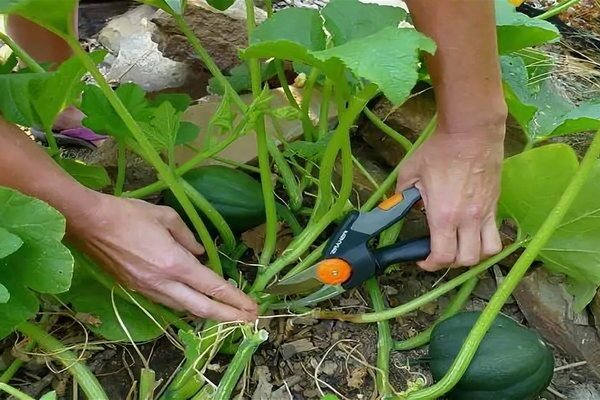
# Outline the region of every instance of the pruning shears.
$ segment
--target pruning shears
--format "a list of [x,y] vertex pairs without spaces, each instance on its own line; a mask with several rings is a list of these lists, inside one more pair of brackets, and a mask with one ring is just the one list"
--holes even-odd
[[[423,260],[430,254],[430,237],[401,242],[377,249],[369,248],[370,241],[381,232],[405,217],[410,210],[421,198],[418,189],[411,187],[383,201],[374,210],[367,212],[350,212],[329,240],[324,250],[322,259],[311,267],[293,276],[280,280],[266,289],[267,293],[279,295],[289,295],[313,292],[305,297],[294,301],[294,306],[308,306],[336,296],[345,291],[356,287],[372,277],[382,274],[388,266],[398,263]],[[287,308],[285,303],[275,304],[275,308]]]

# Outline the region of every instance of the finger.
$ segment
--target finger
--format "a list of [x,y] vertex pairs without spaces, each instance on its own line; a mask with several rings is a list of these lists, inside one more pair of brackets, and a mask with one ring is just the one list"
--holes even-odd
[[451,266],[454,262],[456,258],[457,248],[457,233],[456,226],[450,217],[433,212],[428,214],[428,222],[430,227],[431,247],[431,252],[427,259],[418,263],[420,267],[428,271],[434,271]]
[[186,267],[183,271],[182,277],[179,281],[208,296],[234,307],[247,312],[255,314],[258,312],[257,304],[248,296],[242,291],[231,284],[208,268],[200,264],[194,259],[195,264],[191,262],[185,263]]
[[176,241],[193,254],[200,255],[204,253],[204,249],[202,245],[196,241],[194,235],[177,213],[172,209],[168,207],[165,207],[161,214],[160,218]]
[[494,255],[498,253],[502,250],[502,244],[499,232],[493,215],[483,222],[481,229],[481,252],[482,256],[486,258]]
[[197,316],[222,322],[241,321],[246,321],[250,322],[256,319],[257,315],[250,312],[237,309],[230,306],[213,300],[182,283],[178,282],[168,282],[162,286],[163,294],[180,304],[189,312]]
[[457,255],[455,263],[457,267],[466,266],[474,266],[479,262],[481,254],[481,237],[480,220],[476,218],[469,218],[458,228],[458,246]]
[[409,161],[403,165],[398,175],[396,189],[398,192],[406,189],[415,185],[418,180],[418,175],[417,163]]
[[185,307],[172,299],[170,297],[166,296],[161,293],[157,292],[149,292],[143,294],[147,295],[151,299],[173,310],[178,311],[184,311]]

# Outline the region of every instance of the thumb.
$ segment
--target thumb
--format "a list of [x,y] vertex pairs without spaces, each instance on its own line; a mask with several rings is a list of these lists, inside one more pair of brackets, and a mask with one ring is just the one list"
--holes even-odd
[[398,174],[396,188],[398,192],[406,189],[415,185],[416,182],[419,181],[419,165],[418,160],[413,157],[412,159],[408,160],[402,165]]

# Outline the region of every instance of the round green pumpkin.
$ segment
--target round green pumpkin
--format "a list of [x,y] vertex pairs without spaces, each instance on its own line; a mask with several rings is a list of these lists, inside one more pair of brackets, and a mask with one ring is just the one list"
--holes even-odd
[[[448,395],[448,398],[458,400],[526,400],[535,399],[549,385],[553,375],[554,359],[552,352],[535,331],[525,328],[509,318],[499,315],[486,335],[468,369],[459,382]],[[430,367],[433,377],[437,381],[443,378],[461,349],[462,345],[481,313],[477,312],[463,312],[441,322],[433,329],[429,347]]]
[[[261,184],[243,171],[219,165],[212,165],[195,168],[181,176],[185,180],[210,202],[223,217],[234,233],[240,233],[264,223],[266,218]],[[175,209],[190,226],[190,222],[180,204],[171,191],[165,191],[164,196],[164,203]],[[214,228],[207,218],[202,218],[209,229],[214,233]]]

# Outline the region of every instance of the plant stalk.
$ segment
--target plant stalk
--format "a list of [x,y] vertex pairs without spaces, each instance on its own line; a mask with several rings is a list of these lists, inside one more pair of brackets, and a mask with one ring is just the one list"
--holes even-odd
[[222,270],[217,250],[205,226],[193,205],[187,197],[177,178],[166,164],[162,160],[151,144],[147,137],[128,111],[121,101],[108,84],[89,56],[80,46],[77,40],[67,37],[65,39],[72,49],[75,55],[80,59],[87,70],[96,81],[105,96],[133,136],[140,147],[145,157],[152,165],[171,190],[187,214],[200,237],[206,250],[209,260],[210,267],[218,274],[222,276]]
[[498,254],[482,262],[478,265],[469,269],[464,273],[411,301],[397,307],[378,312],[348,315],[333,311],[317,310],[313,311],[313,317],[320,319],[334,319],[356,323],[372,323],[395,318],[416,310],[478,275],[517,250],[528,241],[524,240],[512,244],[506,247]]
[[108,400],[108,397],[97,379],[89,369],[79,359],[75,354],[65,348],[63,344],[37,325],[27,322],[22,322],[15,329],[37,342],[39,346],[66,367],[73,376],[88,398],[96,400]]
[[404,136],[398,132],[388,125],[370,110],[365,107],[364,112],[368,119],[379,129],[403,147],[406,152],[410,151],[412,147],[412,143]]
[[570,7],[580,2],[582,0],[566,0],[549,9],[545,12],[535,17],[536,19],[540,19],[545,20],[557,15],[568,9]]
[[18,400],[35,400],[35,399],[15,388],[5,383],[0,383],[0,391],[4,391],[5,392],[13,397]]
[[572,180],[547,218],[532,239],[523,253],[513,266],[503,282],[493,296],[469,334],[448,372],[438,383],[425,389],[415,392],[407,398],[411,400],[427,399],[440,397],[452,389],[456,385],[467,369],[485,335],[503,306],[549,239],[557,229],[587,180],[600,155],[600,130],[595,136]]
[[18,58],[24,62],[26,66],[30,68],[33,72],[38,73],[48,72],[39,64],[22,48],[11,38],[7,35],[4,32],[0,31],[0,40],[6,44],[15,54]]
[[321,101],[319,118],[318,125],[318,130],[317,139],[323,138],[328,133],[329,127],[329,116],[330,102],[333,89],[333,85],[332,81],[328,78],[326,78],[323,88],[322,101]]
[[219,384],[213,398],[216,400],[229,400],[232,398],[232,394],[239,379],[247,365],[251,360],[254,353],[261,344],[268,339],[268,333],[264,330],[257,331],[259,332],[249,334],[241,343],[237,352],[231,362]]
[[114,196],[121,196],[123,192],[124,185],[126,174],[126,146],[123,140],[119,140],[117,145],[118,145],[117,171],[117,174],[114,192]]
[[[389,373],[390,355],[393,345],[393,341],[389,324],[387,320],[377,322],[378,335],[377,348],[377,373],[376,386],[379,394],[379,398],[385,398],[392,393],[389,378]],[[366,288],[371,300],[373,307],[376,312],[384,312],[386,308],[384,299],[380,289],[376,278],[370,278],[366,283]]]
[[463,284],[456,295],[437,321],[426,330],[408,339],[401,341],[396,341],[394,344],[394,350],[403,351],[411,350],[425,345],[429,343],[430,337],[434,327],[442,321],[455,315],[461,311],[472,292],[475,288],[479,280],[476,276]]
[[140,373],[139,400],[153,400],[154,396],[154,392],[156,385],[156,375],[154,370],[143,368]]
[[289,203],[291,210],[295,211],[299,210],[302,206],[303,199],[299,187],[298,183],[290,167],[277,146],[272,139],[268,138],[267,141],[268,150],[278,169],[282,179],[284,188],[285,188],[289,198]]

